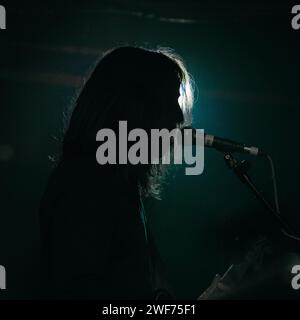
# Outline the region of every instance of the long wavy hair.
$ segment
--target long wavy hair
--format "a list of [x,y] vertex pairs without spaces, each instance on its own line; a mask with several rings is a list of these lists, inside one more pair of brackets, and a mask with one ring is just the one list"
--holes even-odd
[[[90,155],[94,157],[100,142],[96,142],[96,133],[103,128],[109,128],[118,131],[119,120],[127,120],[128,130],[135,128],[142,128],[148,132],[153,128],[159,129],[166,128],[170,130],[179,127],[191,124],[191,109],[193,102],[193,94],[191,78],[181,58],[171,50],[163,48],[152,50],[139,47],[131,47],[127,46],[113,49],[105,53],[103,57],[98,60],[79,93],[65,131],[60,159],[61,160],[79,155]],[[161,180],[165,171],[165,165],[159,164],[122,165],[114,165],[121,177],[137,185],[142,196],[153,196],[159,199]]]

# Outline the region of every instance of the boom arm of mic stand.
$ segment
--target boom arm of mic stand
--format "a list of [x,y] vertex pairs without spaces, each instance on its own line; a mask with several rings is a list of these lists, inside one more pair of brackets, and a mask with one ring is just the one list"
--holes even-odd
[[245,164],[245,162],[240,162],[233,157],[231,153],[225,153],[224,155],[224,159],[227,165],[237,176],[241,181],[243,183],[254,193],[256,197],[263,205],[267,210],[270,213],[274,216],[281,227],[281,229],[284,233],[285,230],[288,234],[295,234],[295,233],[291,228],[274,209],[272,206],[259,190],[257,188],[247,173],[247,168]]

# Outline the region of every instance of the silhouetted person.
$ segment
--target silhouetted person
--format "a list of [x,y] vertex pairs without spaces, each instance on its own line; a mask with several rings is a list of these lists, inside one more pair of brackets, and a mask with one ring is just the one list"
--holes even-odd
[[[96,133],[103,128],[109,128],[118,133],[119,120],[128,120],[128,131],[133,128],[141,128],[148,131],[153,128],[165,128],[172,129],[187,124],[192,97],[188,91],[190,80],[184,65],[178,57],[166,50],[149,50],[132,47],[121,47],[108,52],[96,65],[83,87],[78,97],[62,142],[62,150],[55,169],[51,175],[40,208],[40,217],[42,244],[43,296],[51,298],[92,298],[107,299],[114,298],[137,299],[155,298],[158,288],[166,289],[162,295],[173,297],[165,282],[158,252],[146,222],[142,202],[145,197],[159,197],[160,177],[163,177],[164,165],[130,165],[99,165],[96,160],[96,151],[100,143],[96,141]],[[178,100],[181,87],[182,96],[180,105]]]

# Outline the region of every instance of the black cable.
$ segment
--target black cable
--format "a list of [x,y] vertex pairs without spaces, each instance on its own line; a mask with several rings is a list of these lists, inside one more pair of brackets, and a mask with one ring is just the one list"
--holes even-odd
[[[279,203],[278,193],[276,176],[274,163],[270,155],[267,154],[266,157],[268,159],[270,166],[271,170],[271,174],[273,187],[273,192],[275,207],[275,212],[278,214],[276,215],[281,215]],[[300,237],[290,234],[287,230],[283,229],[280,230],[284,233],[283,234],[292,239],[298,241],[300,241]]]

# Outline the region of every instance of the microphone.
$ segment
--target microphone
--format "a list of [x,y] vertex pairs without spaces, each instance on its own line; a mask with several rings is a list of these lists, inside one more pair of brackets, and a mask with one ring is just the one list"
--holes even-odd
[[[234,152],[243,153],[255,156],[263,156],[267,154],[262,151],[262,150],[254,146],[248,145],[231,140],[204,133],[204,146],[207,147],[213,148],[219,151],[226,152]],[[192,135],[193,133],[193,144],[196,144],[196,129],[190,127],[186,127],[187,129],[191,129],[193,130]]]

